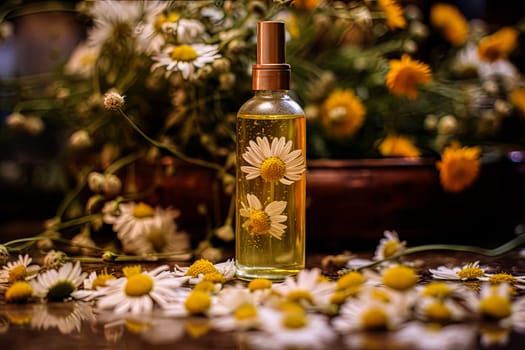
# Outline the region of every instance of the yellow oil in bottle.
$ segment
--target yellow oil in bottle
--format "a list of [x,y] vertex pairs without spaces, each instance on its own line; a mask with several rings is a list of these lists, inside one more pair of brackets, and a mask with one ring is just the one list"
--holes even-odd
[[236,221],[236,260],[237,276],[242,279],[265,278],[273,280],[283,280],[286,276],[295,274],[305,267],[305,221],[306,163],[305,159],[306,135],[304,114],[245,114],[239,113],[237,117],[237,168],[236,201],[237,208]]

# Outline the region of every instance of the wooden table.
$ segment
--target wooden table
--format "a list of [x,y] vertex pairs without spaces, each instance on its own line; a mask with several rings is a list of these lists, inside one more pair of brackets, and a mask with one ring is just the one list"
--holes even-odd
[[[0,306],[0,349],[122,349],[130,350],[139,349],[249,349],[243,342],[243,334],[231,332],[221,332],[210,329],[207,318],[197,317],[179,319],[167,319],[155,316],[151,317],[130,318],[119,321],[111,320],[111,315],[105,320],[100,316],[95,314],[89,304],[75,302],[17,305],[6,304],[2,302]],[[405,258],[422,263],[419,270],[423,279],[429,278],[427,268],[447,264],[460,264],[470,261],[480,260],[484,264],[515,274],[525,275],[525,258],[519,257],[517,250],[503,256],[491,258],[465,253],[446,253],[442,252],[420,253]],[[508,343],[502,347],[483,347],[483,349],[522,349],[525,345],[525,334],[512,333],[508,339]],[[388,341],[385,333],[361,334],[373,337],[373,349],[400,349]],[[346,336],[339,336],[329,349],[353,349],[346,340]],[[308,267],[320,267],[323,254],[309,254],[307,260]],[[86,270],[100,268],[100,265],[85,265]],[[474,348],[481,348],[479,337]],[[362,253],[363,256],[370,256],[370,253]],[[334,271],[324,271],[329,275]]]

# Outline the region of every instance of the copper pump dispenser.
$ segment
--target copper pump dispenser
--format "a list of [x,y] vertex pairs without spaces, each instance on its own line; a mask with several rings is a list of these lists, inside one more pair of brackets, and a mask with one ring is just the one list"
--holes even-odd
[[289,64],[285,63],[285,26],[283,22],[275,21],[264,21],[258,22],[257,43],[257,63],[252,66],[252,90],[289,90],[290,86],[290,75],[291,68]]

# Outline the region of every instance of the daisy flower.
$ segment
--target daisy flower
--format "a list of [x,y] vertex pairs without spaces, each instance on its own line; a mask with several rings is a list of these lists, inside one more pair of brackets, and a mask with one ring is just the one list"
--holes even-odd
[[488,320],[495,320],[504,323],[509,322],[513,312],[513,307],[511,297],[511,287],[506,283],[502,283],[497,285],[483,284],[481,287],[478,310],[481,317]]
[[18,260],[10,262],[3,266],[0,272],[0,284],[11,284],[17,281],[24,281],[30,280],[36,277],[39,270],[40,270],[40,266],[35,264],[31,264],[32,260],[31,256],[27,255],[19,255]]
[[220,292],[219,297],[218,304],[224,308],[224,311],[227,315],[212,319],[212,325],[213,327],[223,331],[240,330],[245,330],[257,328],[259,325],[259,317],[258,308],[260,304],[259,293],[251,293],[248,289],[231,287]]
[[94,25],[88,34],[87,42],[90,47],[101,47],[108,42],[121,43],[126,42],[135,35],[136,27],[140,21],[143,14],[143,3],[138,1],[117,1],[105,0],[95,2],[91,12],[94,19]]
[[96,298],[104,294],[99,289],[107,286],[107,280],[116,280],[116,277],[111,274],[108,274],[106,270],[98,274],[95,270],[89,274],[89,275],[83,282],[83,289],[76,290],[72,293],[72,297],[75,299],[85,300],[88,301]]
[[169,302],[178,298],[180,294],[178,289],[184,282],[180,279],[174,278],[167,265],[162,265],[150,271],[142,271],[141,266],[130,266],[123,269],[124,276],[116,280],[106,280],[107,286],[101,289],[102,295],[97,302],[97,308],[104,310],[110,309],[116,314],[122,314],[128,312],[133,314],[148,313],[152,311],[156,304],[162,308],[167,306]]
[[417,90],[418,86],[429,83],[432,79],[432,75],[431,68],[426,64],[412,59],[407,55],[403,55],[400,60],[390,60],[390,70],[386,76],[386,84],[389,90],[394,94],[400,96],[405,96],[411,99],[415,99],[417,96]]
[[416,299],[415,310],[416,317],[422,320],[427,321],[441,323],[455,322],[463,320],[470,315],[470,310],[465,309],[456,301],[451,298],[441,299],[429,297],[425,297]]
[[480,276],[478,279],[482,281],[491,283],[492,284],[507,283],[512,286],[514,286],[520,289],[525,289],[525,275],[521,275],[515,276],[511,274],[503,272],[495,273],[496,274],[487,273],[486,272],[484,276]]
[[454,145],[445,148],[441,156],[441,160],[435,164],[439,171],[440,181],[445,191],[450,192],[459,192],[472,185],[477,178],[481,168],[480,154],[481,150],[479,147],[461,147],[457,144],[452,144]]
[[[40,304],[33,306],[33,316],[31,320],[31,328],[39,330],[46,330],[55,328],[62,334],[69,334],[74,331],[79,332],[81,331],[82,323],[84,321],[94,321],[94,317],[91,306],[84,303],[70,302],[58,305]],[[59,307],[61,308],[59,310],[55,309]]]
[[336,330],[343,334],[348,332],[361,330],[365,331],[378,330],[393,330],[397,328],[403,320],[402,315],[407,313],[402,306],[392,303],[386,303],[373,298],[363,298],[361,299],[352,299],[347,301],[341,308],[338,316],[333,319],[332,324]]
[[335,89],[328,97],[323,104],[322,108],[321,121],[329,133],[336,137],[353,137],[361,127],[363,125],[366,113],[366,108],[360,99],[354,93],[351,89]]
[[336,283],[322,278],[321,270],[317,268],[301,270],[295,277],[287,276],[284,282],[274,286],[274,290],[281,295],[288,301],[295,302],[305,307],[324,308],[331,304],[331,298],[336,289]]
[[245,179],[250,180],[260,177],[267,182],[279,182],[286,185],[290,185],[295,181],[300,180],[305,169],[305,160],[300,149],[292,150],[292,140],[286,141],[285,137],[274,137],[271,144],[266,136],[264,137],[257,137],[256,141],[250,140],[246,152],[241,156],[251,166],[241,166],[241,171],[247,174]]
[[259,199],[255,195],[247,193],[247,198],[248,206],[243,202],[241,202],[242,207],[239,212],[241,217],[247,218],[246,219],[241,226],[252,234],[256,235],[268,234],[280,240],[282,237],[287,226],[281,223],[287,221],[287,216],[282,214],[286,207],[287,203],[286,201],[271,201],[264,209]]
[[288,349],[292,348],[313,349],[326,349],[335,338],[337,336],[329,326],[325,316],[317,314],[308,314],[302,310],[285,311],[283,312],[268,308],[260,308],[259,313],[260,327],[263,332],[256,332],[248,333],[246,340],[250,348],[257,349]]
[[80,263],[76,262],[75,264],[68,262],[61,266],[58,270],[52,269],[38,275],[36,279],[31,280],[31,284],[33,288],[35,296],[46,299],[50,301],[61,301],[69,298],[74,291],[78,288],[83,281],[86,275],[81,269]]
[[222,283],[231,280],[235,277],[236,269],[234,259],[229,259],[225,262],[214,264],[208,260],[204,259],[199,259],[187,267],[182,267],[176,264],[174,267],[174,276],[187,278],[189,284],[194,285],[204,280],[207,280],[213,282],[219,282],[216,280],[220,279]]
[[201,68],[222,56],[218,52],[218,45],[194,44],[183,44],[181,45],[169,45],[165,48],[157,55],[152,57],[155,62],[150,69],[153,71],[160,67],[165,67],[166,71],[166,76],[170,75],[172,71],[177,71],[181,72],[182,76],[185,80],[192,78],[195,68]]
[[476,342],[476,329],[471,325],[450,325],[442,327],[432,324],[426,324],[418,322],[410,322],[393,335],[392,341],[397,342],[414,349],[443,350],[468,349],[475,348]]
[[450,268],[445,266],[440,266],[436,269],[429,269],[429,271],[432,275],[432,278],[442,280],[460,280],[464,281],[469,280],[476,280],[486,275],[486,268],[479,265],[479,260],[474,262],[468,263],[460,267],[454,267]]
[[113,224],[113,230],[117,232],[117,236],[123,245],[123,250],[129,253],[138,254],[144,254],[156,252],[179,254],[187,253],[190,245],[188,234],[177,231],[177,226],[174,220],[179,216],[180,211],[169,208],[164,209],[159,207],[154,208],[147,204],[142,202],[138,203],[132,202],[120,204],[116,214],[114,210],[114,204],[108,203],[104,210],[104,221],[109,224]]
[[100,53],[100,47],[92,47],[85,44],[81,44],[76,47],[70,57],[64,68],[66,73],[72,75],[78,75],[84,78],[88,78],[92,76],[95,69],[95,64]]
[[400,242],[398,235],[396,231],[390,231],[386,230],[388,231],[384,231],[384,238],[381,239],[375,251],[373,259],[376,260],[382,260],[389,257],[402,252],[405,249],[406,243],[405,241]]

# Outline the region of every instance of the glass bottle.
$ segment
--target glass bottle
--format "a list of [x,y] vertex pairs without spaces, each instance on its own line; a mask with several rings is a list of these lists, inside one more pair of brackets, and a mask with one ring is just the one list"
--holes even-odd
[[265,278],[276,281],[283,280],[286,276],[295,274],[305,267],[305,210],[306,188],[306,123],[303,110],[288,94],[290,83],[290,65],[285,63],[285,30],[283,22],[273,21],[258,22],[257,47],[257,63],[252,66],[252,87],[255,95],[243,105],[238,112],[236,130],[237,146],[236,193],[236,261],[237,277],[241,279]]

